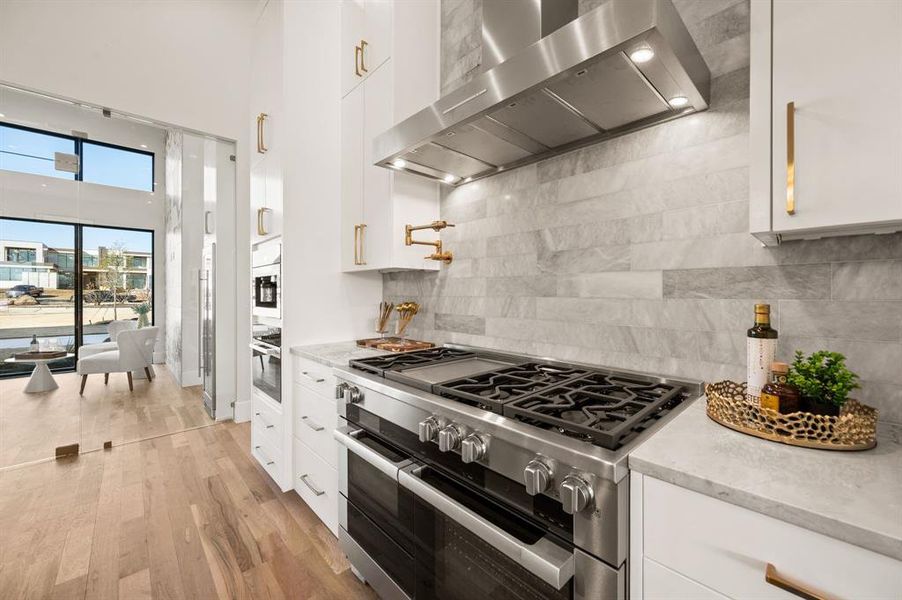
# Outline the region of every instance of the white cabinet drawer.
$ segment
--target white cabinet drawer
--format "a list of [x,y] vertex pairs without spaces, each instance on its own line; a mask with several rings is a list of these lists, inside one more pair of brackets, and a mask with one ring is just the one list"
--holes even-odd
[[295,382],[317,392],[322,395],[328,397],[334,397],[334,392],[336,380],[331,367],[321,363],[297,356],[293,356],[293,378]]
[[294,465],[293,484],[294,488],[299,495],[331,531],[337,536],[338,530],[338,477],[337,470],[328,464],[301,441],[293,438]]
[[337,469],[338,461],[338,448],[337,443],[331,435],[337,425],[338,418],[336,404],[334,400],[322,396],[296,383],[293,390],[294,415],[293,431],[295,436],[302,441],[331,466]]
[[803,587],[839,598],[898,599],[902,585],[902,562],[729,503],[644,476],[643,547],[644,556],[702,585],[729,597],[754,598],[794,598],[791,594],[765,581],[766,564],[772,564],[780,575]]
[[726,597],[645,557],[643,561],[643,597],[648,600],[726,600]]
[[283,488],[281,479],[284,467],[282,453],[279,449],[279,445],[273,445],[270,439],[264,435],[260,429],[252,424],[251,448],[252,454],[275,482]]
[[254,429],[261,440],[266,440],[267,444],[275,448],[281,448],[282,444],[284,427],[282,413],[277,411],[267,403],[255,397],[252,408],[252,424]]

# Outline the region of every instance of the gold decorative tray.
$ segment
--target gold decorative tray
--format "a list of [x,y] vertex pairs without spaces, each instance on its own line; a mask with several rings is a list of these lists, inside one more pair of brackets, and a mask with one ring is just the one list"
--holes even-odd
[[746,384],[729,381],[706,384],[707,403],[706,412],[711,419],[727,427],[749,435],[786,444],[817,449],[850,451],[871,449],[876,445],[876,432],[877,410],[853,400],[848,400],[843,406],[839,416],[817,415],[802,411],[785,414],[761,407],[746,391]]

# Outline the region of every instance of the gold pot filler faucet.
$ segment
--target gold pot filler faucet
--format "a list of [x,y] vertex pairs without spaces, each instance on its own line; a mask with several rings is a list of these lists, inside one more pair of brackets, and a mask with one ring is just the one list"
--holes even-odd
[[421,230],[430,229],[438,232],[447,227],[452,227],[456,226],[444,220],[439,220],[426,225],[413,226],[409,224],[405,225],[405,246],[418,245],[425,245],[432,246],[436,249],[433,253],[425,257],[427,259],[441,261],[449,265],[453,259],[453,255],[451,251],[443,251],[441,239],[433,241],[421,241],[412,239],[412,232]]

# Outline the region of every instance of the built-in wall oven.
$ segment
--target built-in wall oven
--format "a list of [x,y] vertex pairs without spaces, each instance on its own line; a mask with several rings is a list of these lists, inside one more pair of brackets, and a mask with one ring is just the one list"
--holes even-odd
[[254,246],[252,254],[253,315],[271,319],[281,319],[281,241],[277,239],[262,242]]
[[261,323],[255,321],[253,325],[252,340],[250,346],[252,353],[252,383],[255,389],[275,401],[281,403],[281,328]]
[[[339,477],[340,496],[340,543],[358,572],[384,599],[399,598],[458,600],[477,598],[510,599],[572,599],[597,598],[602,590],[622,589],[621,573],[573,545],[573,517],[564,512],[560,503],[543,495],[529,496],[522,485],[475,462],[464,464],[456,456],[443,453],[433,444],[420,442],[416,434],[354,403],[344,403],[345,426],[336,430],[334,435],[341,445]],[[579,564],[580,578],[574,577]]]

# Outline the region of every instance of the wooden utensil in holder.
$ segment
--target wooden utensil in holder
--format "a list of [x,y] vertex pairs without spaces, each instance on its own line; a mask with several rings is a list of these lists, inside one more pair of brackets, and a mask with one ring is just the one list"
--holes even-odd
[[394,306],[392,303],[386,302],[380,302],[379,311],[379,315],[377,319],[377,323],[376,332],[384,336],[388,331],[388,325]]

